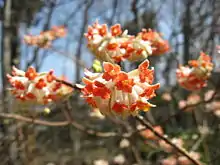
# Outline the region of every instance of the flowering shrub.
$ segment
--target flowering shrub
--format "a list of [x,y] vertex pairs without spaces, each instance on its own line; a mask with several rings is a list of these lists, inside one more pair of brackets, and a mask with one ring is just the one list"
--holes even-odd
[[37,103],[42,104],[46,104],[59,99],[71,92],[72,92],[72,88],[69,87],[65,85],[60,82],[56,81],[57,79],[52,70],[47,73],[37,73],[35,69],[33,67],[29,67],[27,71],[25,72],[14,67],[13,67],[12,71],[12,75],[7,75],[9,81],[12,87],[10,90],[13,95],[18,99],[22,101],[34,102]]
[[[100,24],[96,21],[93,25],[88,27],[88,31],[85,35],[88,41],[88,47],[98,59],[102,61],[104,72],[102,73],[93,73],[88,70],[85,70],[85,77],[81,80],[85,85],[76,84],[81,91],[82,95],[86,102],[94,108],[98,108],[102,114],[109,115],[115,114],[125,116],[138,114],[139,110],[147,111],[151,107],[155,106],[148,101],[155,96],[156,96],[155,91],[160,87],[159,83],[152,85],[154,78],[154,69],[148,69],[149,65],[149,61],[146,58],[150,55],[160,55],[169,51],[169,45],[167,41],[163,40],[160,34],[150,29],[148,30],[144,29],[136,36],[127,35],[127,30],[122,31],[120,24],[113,25],[109,31],[106,24]],[[52,71],[45,73],[37,73],[33,67],[30,67],[26,72],[13,68],[12,76],[8,75],[8,79],[12,86],[11,91],[18,99],[25,101],[29,100],[44,104],[58,99],[70,92],[71,92],[70,88],[60,82],[55,81],[58,79],[54,76]],[[202,52],[201,51],[199,59],[189,61],[189,66],[181,66],[176,70],[177,79],[180,85],[181,86],[189,90],[198,90],[205,86],[213,68],[213,65],[209,56]],[[50,47],[53,40],[65,36],[66,30],[64,26],[58,26],[60,27],[55,27],[36,36],[27,35],[23,38],[27,44],[44,48]],[[135,61],[142,59],[146,59],[136,69],[127,73],[121,70],[120,66],[116,64],[124,60]],[[96,71],[102,71],[99,61],[96,60],[92,67]]]
[[188,90],[198,90],[206,86],[207,79],[209,78],[213,69],[213,63],[211,62],[211,58],[206,54],[202,52],[201,51],[199,59],[197,60],[193,60],[189,61],[189,66],[181,66],[177,69],[176,73],[178,82],[182,87]]
[[24,36],[24,42],[29,45],[34,46],[36,46],[42,48],[49,48],[51,46],[52,42],[53,41],[57,39],[65,36],[66,34],[66,28],[63,26],[55,26],[53,27],[52,28],[52,29],[41,33],[38,35],[32,36],[34,35],[28,35]]
[[152,54],[150,55],[161,55],[169,51],[169,45],[167,41],[163,40],[161,36],[162,36],[161,34],[157,33],[157,32],[150,29],[148,30],[144,29],[138,34],[140,35],[142,40],[147,41],[149,41],[151,44],[152,50]]
[[136,36],[127,35],[127,31],[122,32],[120,24],[117,24],[111,27],[109,32],[106,24],[101,25],[97,22],[93,25],[88,27],[88,31],[85,35],[88,41],[88,47],[98,60],[114,63],[118,63],[126,59],[130,61],[136,61],[144,59],[148,57],[148,55],[157,55],[165,53],[169,50],[169,46],[167,42],[163,40],[159,34],[150,30],[148,31],[144,30]]
[[94,107],[97,107],[103,114],[110,115],[115,114],[119,114],[123,116],[127,116],[131,114],[134,115],[138,114],[138,110],[143,110],[147,111],[151,107],[156,106],[148,102],[148,100],[155,96],[155,90],[159,88],[160,84],[151,85],[153,81],[154,76],[153,75],[153,70],[148,69],[149,65],[149,61],[145,60],[144,62],[139,65],[138,69],[132,71],[128,73],[122,72],[119,65],[113,64],[106,62],[103,65],[104,69],[104,73],[100,74],[101,73],[92,73],[85,69],[85,77],[82,79],[86,86],[79,86],[82,90],[82,96],[86,99],[87,103]]
[[[128,30],[122,31],[120,24],[113,25],[109,31],[106,24],[100,24],[97,22],[90,26],[85,36],[88,42],[88,48],[94,55],[98,59],[95,59],[91,69],[85,69],[85,75],[82,79],[83,84],[71,84],[55,76],[53,71],[42,73],[38,73],[33,67],[29,67],[26,72],[13,67],[11,75],[7,75],[9,82],[13,86],[9,89],[15,98],[23,102],[27,102],[44,105],[61,99],[65,96],[70,94],[75,89],[79,90],[83,99],[92,107],[93,111],[92,110],[89,116],[103,120],[117,116],[123,117],[134,116],[142,125],[136,129],[148,145],[148,140],[171,156],[162,159],[160,163],[164,165],[169,164],[177,165],[175,164],[185,165],[193,163],[200,165],[197,160],[200,160],[200,154],[193,152],[185,153],[183,140],[179,138],[173,138],[169,141],[163,129],[160,125],[153,126],[151,123],[143,122],[139,114],[140,111],[147,111],[152,107],[156,106],[149,101],[156,96],[156,92],[160,87],[160,83],[154,83],[154,68],[149,69],[150,63],[147,56],[157,56],[168,52],[170,49],[168,42],[163,39],[161,34],[155,31],[143,29],[137,36],[128,35]],[[202,51],[198,59],[189,61],[187,66],[180,66],[176,71],[177,80],[180,86],[190,91],[199,90],[205,87],[213,69],[213,64],[210,57]],[[27,35],[24,38],[25,43],[32,46],[37,46],[41,48],[50,48],[54,40],[65,36],[67,30],[62,26],[58,27],[53,27],[52,29],[35,36]],[[202,103],[202,97],[196,93],[194,93],[188,96],[187,100],[180,100],[177,105],[181,109],[187,111],[192,111],[195,109],[194,105]],[[64,111],[67,116],[68,122],[59,122],[63,125],[70,123],[81,131],[94,135],[107,136],[102,134],[97,134],[91,130],[87,131],[84,127],[74,122],[69,112]],[[143,60],[137,68],[129,72],[125,72],[120,65],[125,59],[131,62]],[[219,109],[219,101],[211,102],[216,93],[212,89],[205,94],[204,101],[208,103],[211,111],[213,107]],[[121,140],[120,147],[125,149],[130,146],[130,139],[128,135],[120,136],[127,139]],[[170,104],[173,100],[174,94],[164,92],[161,98]],[[119,155],[112,161],[117,164],[122,164],[126,161],[123,155]],[[98,164],[103,163],[103,160],[98,160],[93,164]],[[123,124],[129,130],[126,124]]]

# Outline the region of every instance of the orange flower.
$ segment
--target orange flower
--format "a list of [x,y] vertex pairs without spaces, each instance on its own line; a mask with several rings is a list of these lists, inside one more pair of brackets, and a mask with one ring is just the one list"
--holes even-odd
[[122,33],[121,26],[120,24],[115,24],[115,25],[111,27],[111,32],[112,36],[118,36]]
[[136,111],[138,109],[142,109],[144,111],[148,111],[150,108],[151,107],[155,106],[149,103],[150,102],[146,102],[139,100],[137,101],[131,105],[131,108],[130,106],[131,111]]
[[115,102],[113,106],[112,107],[113,110],[117,113],[121,113],[125,111],[126,110],[128,110],[128,106],[124,104],[116,102]]
[[100,26],[102,27],[99,28],[99,33],[101,36],[105,36],[107,33],[107,26],[108,25],[104,24]]
[[113,63],[117,62],[117,63],[126,59],[130,61],[136,61],[147,58],[148,55],[152,53],[152,49],[149,41],[145,41],[143,40],[138,36],[131,36],[127,34],[127,31],[122,32],[120,24],[117,24],[111,27],[110,32],[108,32],[106,24],[101,25],[97,22],[96,21],[93,25],[88,27],[88,31],[85,35],[88,41],[88,47],[91,51],[96,57],[98,59],[101,61],[109,62]]
[[25,85],[20,81],[19,80],[15,80],[13,84],[12,84],[16,89],[20,90],[24,90],[25,89]]
[[196,60],[191,60],[187,63],[191,66],[194,67],[198,67],[199,65],[198,61]]
[[55,92],[61,88],[62,84],[63,83],[57,82],[58,83],[54,84],[54,87],[52,89],[53,92]]
[[150,88],[146,88],[142,94],[139,95],[142,97],[148,97],[146,98],[150,99],[156,96],[155,91],[155,90],[159,89],[160,85],[161,84],[157,84],[153,85],[148,87]]
[[120,73],[121,70],[119,65],[114,65],[110,63],[105,63],[103,64],[104,72],[102,78],[106,80],[106,81],[113,80],[117,77],[118,73]]
[[114,51],[118,48],[118,44],[116,43],[110,43],[107,45],[107,49],[110,51]]
[[26,94],[26,97],[30,99],[35,99],[36,97],[34,94],[29,92],[29,93]]
[[146,81],[150,84],[154,83],[153,82],[154,77],[153,73],[154,75],[154,70],[152,69],[153,70],[148,69],[149,65],[149,61],[147,60],[140,65],[139,66],[138,68],[140,73],[139,77],[140,77],[141,82],[145,82]]
[[131,41],[126,41],[128,42],[123,42],[120,44],[120,48],[123,49],[125,49],[128,55],[129,54],[131,53],[134,52],[135,49],[133,48],[132,43]]
[[50,71],[49,72],[46,77],[48,83],[49,81],[49,83],[52,82],[54,79],[55,81],[55,76],[53,75],[53,71],[52,70]]
[[198,57],[198,60],[193,60],[189,61],[189,66],[190,64],[191,68],[187,66],[181,66],[176,70],[177,79],[180,85],[184,88],[190,90],[198,90],[206,86],[207,79],[210,77],[212,69],[213,69],[213,65],[209,56],[202,52],[201,51],[199,59]]
[[18,99],[22,101],[31,101],[31,103],[33,103],[46,104],[61,98],[72,91],[72,89],[70,89],[67,86],[56,81],[56,78],[52,71],[51,71],[47,73],[37,73],[35,69],[33,67],[29,67],[26,72],[25,72],[14,67],[12,69],[12,76],[8,74],[7,76],[9,81],[12,86],[10,90],[13,95]]
[[152,47],[154,48],[152,54],[153,55],[160,55],[168,52],[170,49],[168,42],[163,40],[160,40],[156,42],[153,42]]
[[24,38],[24,42],[29,45],[33,46],[37,46],[41,48],[49,48],[54,40],[65,36],[66,34],[66,28],[63,26],[55,26],[50,30],[42,32],[38,35],[32,36],[34,35],[25,35]]
[[110,98],[110,90],[102,83],[98,81],[95,81],[94,84],[93,95],[95,96],[99,96],[104,99]]
[[[155,90],[159,88],[159,84],[151,85],[148,83],[148,79],[144,80],[140,80],[140,76],[141,72],[137,69],[132,71],[128,73],[123,72],[118,65],[114,65],[110,63],[104,62],[104,73],[92,73],[87,70],[85,71],[86,77],[82,78],[85,85],[86,86],[76,85],[82,89],[82,96],[86,99],[87,103],[94,107],[95,105],[99,109],[102,114],[109,115],[113,115],[113,114],[125,116],[132,115],[137,115],[140,110],[148,111],[150,107],[154,107],[155,105],[148,103],[149,99],[155,96]],[[142,69],[147,69],[143,67],[148,67],[148,65],[143,65],[148,62],[147,60],[142,63]]]
[[119,73],[115,81],[116,83],[117,90],[122,90],[124,92],[130,93],[132,92],[132,88],[134,85],[134,81],[133,79],[129,79],[128,75],[126,73],[122,72],[120,73]]
[[97,107],[95,100],[90,97],[87,97],[86,100],[86,102],[90,105],[95,108]]
[[35,68],[31,67],[30,66],[25,74],[26,77],[30,80],[34,80],[37,76],[37,74]]
[[41,89],[45,87],[46,87],[46,83],[45,83],[44,79],[39,79],[35,86],[36,88]]
[[169,51],[169,45],[167,41],[163,40],[160,34],[154,31],[153,32],[150,28],[149,30],[143,29],[141,33],[139,33],[139,34],[144,41],[148,41],[150,42],[152,47],[153,47],[153,50],[152,55],[160,55],[165,53]]

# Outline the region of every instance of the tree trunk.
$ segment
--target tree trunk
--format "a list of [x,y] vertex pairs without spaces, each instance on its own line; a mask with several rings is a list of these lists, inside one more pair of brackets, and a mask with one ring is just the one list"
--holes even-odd
[[184,52],[183,59],[184,64],[187,64],[190,59],[190,43],[191,29],[190,25],[191,21],[191,9],[190,11],[191,3],[192,3],[191,0],[187,0],[183,2],[185,2],[185,11],[183,25],[183,29],[184,41],[183,54]]

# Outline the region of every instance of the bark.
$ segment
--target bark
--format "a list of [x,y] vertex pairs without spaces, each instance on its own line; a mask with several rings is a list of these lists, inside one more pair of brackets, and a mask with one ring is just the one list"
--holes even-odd
[[191,0],[186,0],[185,6],[186,10],[184,14],[183,27],[184,43],[183,49],[184,56],[183,58],[184,64],[187,64],[191,57],[190,56],[190,46],[191,26],[190,27],[191,20],[191,9],[190,11],[191,4]]

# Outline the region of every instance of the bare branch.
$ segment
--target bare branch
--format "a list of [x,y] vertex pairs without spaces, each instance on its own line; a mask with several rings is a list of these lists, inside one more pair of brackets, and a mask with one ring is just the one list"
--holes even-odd
[[98,132],[94,130],[85,128],[84,126],[74,121],[68,122],[70,121],[48,121],[36,119],[31,118],[22,116],[21,115],[5,113],[0,113],[0,117],[3,118],[14,119],[16,120],[25,122],[35,124],[47,126],[56,127],[63,127],[68,125],[72,125],[75,128],[83,132],[93,136],[102,137],[109,137],[120,136],[116,134],[118,133],[112,132]]
[[159,138],[163,140],[168,144],[169,144],[174,148],[180,153],[185,156],[193,163],[196,165],[201,165],[201,163],[193,158],[194,157],[191,157],[187,151],[182,148],[181,148],[173,143],[167,138],[162,135],[156,131],[154,129],[150,124],[151,123],[149,123],[142,118],[144,117],[138,116],[134,117],[142,124],[151,131]]

